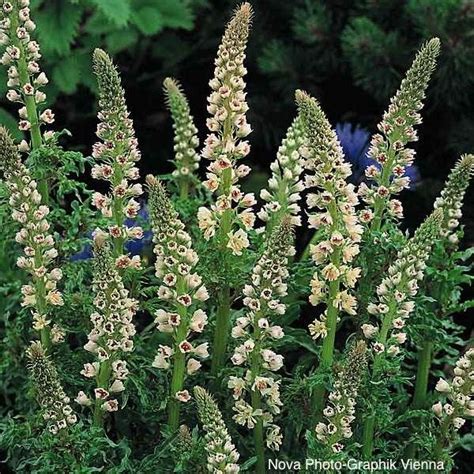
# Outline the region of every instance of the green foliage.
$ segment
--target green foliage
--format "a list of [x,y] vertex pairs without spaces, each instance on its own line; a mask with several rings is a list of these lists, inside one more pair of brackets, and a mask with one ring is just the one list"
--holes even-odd
[[[50,88],[50,101],[60,94],[74,94],[81,86],[95,91],[95,86],[90,67],[92,50],[96,47],[105,46],[113,54],[131,52],[138,48],[141,37],[150,37],[166,29],[192,29],[197,10],[202,6],[202,2],[190,2],[186,0],[75,0],[53,1],[35,0],[31,6],[31,14],[35,19],[44,58],[45,68],[54,80]],[[1,122],[18,136],[17,128],[6,110],[0,109]],[[3,97],[6,87],[6,75],[3,68],[0,72],[0,93]]]
[[[259,465],[252,436],[234,421],[235,405],[228,383],[230,375],[246,377],[247,368],[227,362],[237,344],[233,338],[225,350],[226,362],[224,369],[212,375],[209,362],[202,357],[202,370],[189,374],[189,386],[199,386],[192,401],[180,403],[180,428],[174,431],[167,424],[172,378],[152,359],[172,340],[168,331],[156,331],[155,312],[172,307],[161,295],[165,281],[155,269],[166,260],[148,242],[141,247],[142,269],[122,269],[114,258],[107,262],[138,304],[134,322],[134,350],[126,355],[128,372],[118,411],[104,413],[104,429],[94,427],[87,407],[72,401],[80,391],[96,388],[100,373],[85,379],[80,373],[92,360],[90,342],[94,343],[90,319],[99,305],[90,288],[100,269],[84,251],[91,245],[91,233],[98,228],[107,230],[116,222],[91,210],[92,191],[85,182],[94,160],[62,145],[69,139],[69,131],[46,135],[44,144],[30,152],[24,164],[35,180],[48,185],[49,197],[48,231],[54,235],[62,277],[60,285],[64,304],[53,307],[50,318],[64,330],[64,341],[54,345],[45,359],[55,386],[61,384],[80,421],[55,437],[47,432],[35,399],[35,386],[26,372],[25,349],[36,335],[31,326],[33,316],[22,304],[22,291],[28,294],[27,277],[16,265],[21,245],[18,222],[12,221],[8,187],[0,181],[0,380],[0,448],[5,468],[14,472],[134,473],[203,473],[209,470],[209,457],[218,452],[238,449],[241,472],[255,472]],[[360,457],[366,419],[376,419],[374,457],[400,459],[412,444],[421,460],[436,454],[437,424],[430,406],[438,397],[431,389],[435,378],[444,374],[446,365],[453,365],[465,343],[464,328],[457,320],[474,305],[464,294],[471,282],[474,250],[458,248],[456,239],[438,238],[427,262],[403,251],[421,252],[430,242],[435,230],[404,233],[395,220],[384,220],[379,231],[366,226],[361,243],[353,227],[350,233],[358,247],[353,266],[361,269],[361,279],[352,285],[358,305],[354,316],[338,310],[333,314],[337,333],[329,366],[321,365],[325,346],[309,334],[307,324],[317,316],[324,322],[328,304],[308,305],[317,258],[310,260],[304,245],[325,242],[332,251],[342,243],[339,228],[348,230],[346,219],[358,225],[359,209],[350,216],[342,205],[340,227],[319,229],[311,235],[304,210],[302,230],[298,229],[298,254],[288,263],[288,279],[271,283],[280,287],[284,305],[274,317],[280,327],[269,346],[284,357],[284,364],[274,379],[280,386],[282,404],[274,403],[272,415],[281,425],[284,438],[278,459],[303,461],[306,456],[337,460]],[[152,37],[167,28],[191,29],[196,8],[204,2],[135,0],[79,0],[48,2],[38,0],[31,5],[38,21],[38,30],[57,90],[69,94],[84,86],[93,88],[90,73],[90,50],[100,44],[111,45],[115,53],[136,47],[141,35]],[[318,53],[306,61],[305,74],[322,64],[327,71],[339,68],[336,51],[329,47],[342,31],[340,48],[358,85],[382,99],[395,88],[414,39],[391,27],[389,11],[397,11],[397,1],[356,2],[343,14],[330,2],[324,4],[307,1],[283,6],[297,41]],[[166,244],[173,250],[173,229],[166,228],[170,219],[181,219],[199,258],[195,266],[211,297],[201,297],[210,325],[199,335],[213,351],[211,332],[216,328],[217,296],[223,287],[230,289],[230,324],[258,314],[257,331],[269,329],[265,314],[249,312],[249,283],[259,279],[263,267],[256,265],[268,243],[268,235],[247,228],[250,246],[239,255],[228,251],[222,241],[204,238],[196,216],[201,206],[214,207],[213,195],[197,185],[192,200],[180,194],[172,175],[159,176],[171,184],[169,200],[162,189],[143,206],[155,221],[155,232],[169,232]],[[347,354],[354,341],[362,339],[361,325],[374,319],[368,307],[384,294],[378,288],[391,270],[394,283],[387,291],[394,290],[410,273],[425,274],[415,299],[411,293],[393,296],[414,299],[415,308],[407,323],[408,342],[393,356],[379,356],[370,337],[366,336],[371,372],[362,363],[350,372]],[[355,420],[342,452],[324,445],[316,436],[313,396],[322,386],[322,400],[329,398],[324,393],[338,390],[340,377],[360,383]],[[402,9],[417,22],[421,36],[432,32],[422,15],[439,20],[439,30],[451,30],[454,21],[446,12],[462,8],[456,0],[450,0],[430,8],[430,2],[408,2]],[[277,41],[266,43],[260,65],[270,76],[292,68],[303,56],[298,47]],[[428,386],[421,406],[414,405],[412,392],[421,351],[428,340],[435,346],[428,363]],[[108,74],[98,79],[105,82],[113,73],[114,83],[107,90],[112,115],[125,106],[118,75],[104,52],[97,52],[96,59],[107,62]],[[316,147],[321,159],[340,153],[338,143],[321,109],[317,111],[327,130]],[[473,437],[461,434],[440,455],[453,466],[452,449],[473,450]],[[321,179],[344,191],[346,183],[327,172]],[[150,237],[150,220],[146,213],[134,222]],[[306,139],[316,132],[314,115],[305,118]],[[294,229],[288,227],[288,234],[277,236],[270,249],[278,249]],[[187,317],[184,297],[174,316]],[[337,280],[351,262],[335,261],[341,271],[332,281]],[[262,173],[248,186],[258,193]],[[253,300],[272,298],[272,287]],[[342,298],[336,287],[331,312]],[[381,66],[373,76],[366,73],[374,62]],[[407,271],[396,284],[397,265]],[[459,28],[467,28],[470,11],[466,11],[467,20],[456,23]],[[176,252],[192,258],[183,243]],[[13,127],[13,118],[4,114],[0,118]],[[441,211],[435,211],[436,223],[442,222]],[[161,45],[163,57],[174,54]],[[398,310],[391,302],[385,313]],[[268,380],[258,380],[266,391]],[[188,332],[182,338],[198,340]],[[279,85],[288,88],[286,77]],[[187,276],[186,264],[179,268]],[[123,219],[123,208],[116,212]]]

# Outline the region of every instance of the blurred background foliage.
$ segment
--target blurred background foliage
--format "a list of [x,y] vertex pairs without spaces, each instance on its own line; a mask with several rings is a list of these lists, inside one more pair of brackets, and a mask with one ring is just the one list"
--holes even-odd
[[[319,98],[333,124],[344,124],[346,152],[364,153],[364,140],[369,138],[421,43],[430,37],[439,36],[442,43],[442,52],[423,114],[424,120],[417,146],[420,178],[417,185],[403,195],[409,228],[415,226],[428,211],[450,168],[461,152],[474,151],[474,0],[294,0],[290,2],[278,0],[253,0],[256,15],[248,53],[250,121],[255,131],[252,135],[252,164],[255,170],[251,187],[258,187],[266,177],[267,168],[295,112],[293,97],[295,88],[305,88]],[[96,47],[103,47],[113,54],[120,68],[144,157],[143,172],[167,172],[172,149],[172,130],[163,102],[162,81],[168,74],[176,77],[183,83],[202,138],[205,133],[207,83],[213,72],[213,60],[222,31],[222,24],[237,2],[233,0],[33,0],[32,7],[42,48],[44,67],[51,79],[48,96],[56,112],[57,125],[72,130],[69,146],[88,154],[94,138],[95,120],[95,85],[91,70],[91,52]],[[0,121],[15,129],[14,107],[1,101]],[[473,241],[474,208],[466,206],[467,245]],[[4,97],[6,80],[4,76],[0,80],[0,92]],[[357,152],[349,145],[355,140],[360,145]],[[472,190],[465,202],[473,203]]]

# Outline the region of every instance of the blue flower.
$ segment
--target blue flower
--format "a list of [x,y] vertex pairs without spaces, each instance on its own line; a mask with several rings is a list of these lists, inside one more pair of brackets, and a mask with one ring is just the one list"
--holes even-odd
[[81,251],[71,256],[70,259],[72,261],[86,260],[92,258],[93,256],[92,247],[90,244],[86,244],[82,249]]
[[[346,158],[352,165],[352,169],[353,173],[350,179],[357,184],[365,180],[365,170],[369,165],[374,165],[380,168],[380,165],[374,160],[367,156],[371,136],[369,132],[359,126],[346,122],[336,124],[336,132],[344,152]],[[416,165],[412,165],[406,168],[405,173],[410,179],[410,189],[413,189],[414,185],[420,180],[420,174]]]
[[[151,244],[153,235],[151,230],[144,231],[142,239],[135,239],[127,241],[125,245],[126,250],[133,256],[141,255],[145,249],[147,247]],[[144,222],[148,222],[149,218],[148,210],[146,204],[143,203],[138,215],[136,219],[126,219],[124,223],[126,227],[133,227],[139,225]],[[86,260],[93,257],[93,253],[91,244],[86,244],[81,251],[71,256],[71,261]],[[92,232],[88,232],[87,237],[92,240]]]

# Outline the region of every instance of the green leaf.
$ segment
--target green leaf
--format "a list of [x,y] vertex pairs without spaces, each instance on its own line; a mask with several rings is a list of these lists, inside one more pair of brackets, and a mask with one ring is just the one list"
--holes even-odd
[[147,35],[151,35],[155,34],[163,28],[163,24],[162,17],[161,13],[155,7],[147,6],[143,7],[133,11],[132,16],[132,21],[143,34]]
[[[137,15],[140,25],[134,21],[138,28],[145,34],[153,34],[165,27],[172,28],[177,28],[192,29],[194,22],[194,16],[191,9],[188,4],[189,3],[182,0],[133,0],[132,3],[133,16]],[[158,30],[155,22],[159,21],[160,26]],[[146,31],[156,30],[150,33]],[[143,15],[149,15],[146,17]]]
[[0,108],[0,123],[8,129],[15,140],[20,140],[24,138],[23,134],[18,128],[18,121],[8,112],[2,108]]
[[69,57],[59,62],[54,68],[52,74],[53,79],[58,88],[63,92],[67,94],[71,94],[76,92],[79,81],[80,69],[79,63],[75,57]]
[[57,63],[53,70],[52,75],[55,84],[61,92],[68,94],[72,94],[77,91],[77,87],[81,84],[89,85],[91,77],[91,61],[89,52],[84,53],[82,52],[64,59]]
[[38,25],[38,35],[43,50],[46,56],[55,53],[64,56],[70,51],[70,47],[77,34],[83,10],[79,5],[72,5],[68,3],[52,3],[47,7],[37,12],[35,17]]
[[163,18],[163,22],[165,27],[175,28],[192,29],[194,22],[194,17],[188,5],[182,0],[160,0],[158,3],[159,9]]
[[130,4],[129,0],[91,0],[104,15],[107,19],[114,23],[118,26],[122,27],[126,25],[130,18],[131,11]]
[[107,47],[107,51],[112,55],[129,48],[137,42],[138,38],[138,34],[135,30],[129,29],[123,30],[115,31],[107,35],[105,39]]

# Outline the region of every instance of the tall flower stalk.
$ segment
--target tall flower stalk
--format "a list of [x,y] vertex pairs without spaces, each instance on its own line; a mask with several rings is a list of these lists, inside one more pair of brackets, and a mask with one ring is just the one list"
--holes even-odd
[[29,275],[30,281],[22,287],[23,300],[21,306],[30,308],[33,320],[33,328],[38,332],[45,351],[49,351],[52,342],[60,342],[63,338],[65,333],[56,325],[51,325],[51,313],[55,307],[64,305],[62,295],[56,286],[62,277],[62,270],[54,266],[54,262],[58,254],[48,220],[49,208],[42,203],[42,198],[39,192],[37,182],[33,180],[27,167],[22,163],[18,150],[9,133],[4,127],[0,125],[0,170],[4,176],[9,195],[9,203],[12,209],[12,218],[20,224],[21,228],[17,233],[15,239],[23,248],[25,254],[17,259],[17,265]]
[[[358,200],[353,184],[348,184],[346,180],[351,174],[351,165],[344,161],[343,152],[336,135],[320,106],[316,100],[303,91],[297,91],[296,97],[307,142],[308,156],[305,161],[305,168],[312,174],[305,177],[305,188],[316,190],[307,196],[307,204],[310,209],[315,208],[316,212],[309,216],[310,227],[315,228],[317,237],[310,246],[310,253],[316,267],[311,283],[310,303],[315,306],[324,303],[326,309],[323,315],[309,326],[310,332],[314,339],[321,337],[323,341],[319,370],[323,373],[328,371],[332,364],[336,331],[340,312],[356,315],[357,301],[352,291],[360,275],[360,268],[351,265],[359,250],[359,244],[363,230],[355,210]],[[315,388],[313,399],[314,416],[319,417],[324,406],[325,392],[324,383]]]
[[[246,119],[247,106],[244,77],[248,71],[244,68],[245,51],[253,12],[250,3],[244,3],[236,9],[232,18],[227,26],[217,53],[214,78],[209,82],[212,92],[208,99],[208,112],[212,115],[207,120],[208,134],[202,156],[211,161],[204,186],[217,196],[216,202],[210,208],[200,207],[198,214],[199,225],[206,240],[216,238],[223,260],[223,275],[231,271],[227,266],[227,254],[241,255],[243,250],[249,246],[247,232],[254,226],[255,216],[251,208],[256,203],[253,194],[243,194],[238,183],[239,179],[247,175],[250,170],[249,166],[237,163],[250,153],[250,144],[244,138],[250,134],[251,128]],[[214,376],[223,367],[229,332],[231,299],[231,287],[224,281],[219,290],[217,297],[216,323],[213,347],[212,370]]]
[[291,216],[291,221],[293,225],[297,226],[301,225],[301,218],[299,215],[301,209],[298,203],[301,197],[300,194],[304,188],[303,182],[300,178],[303,171],[304,135],[301,117],[297,116],[287,131],[287,133],[280,146],[277,153],[277,158],[270,166],[272,173],[266,189],[262,189],[260,197],[266,202],[262,208],[257,214],[260,219],[266,223],[265,230],[269,235],[285,216]]
[[[281,298],[287,295],[288,258],[294,255],[293,238],[293,228],[290,217],[286,217],[274,230],[269,237],[266,249],[253,270],[250,284],[244,287],[244,304],[246,308],[245,316],[238,318],[232,332],[233,339],[241,340],[242,344],[236,347],[231,360],[235,366],[247,366],[244,377],[231,377],[228,384],[229,388],[233,389],[235,422],[254,430],[255,449],[257,458],[256,473],[265,472],[265,445],[272,450],[279,450],[282,438],[280,428],[273,423],[273,417],[279,414],[281,404],[279,389],[280,381],[275,379],[273,374],[283,366],[283,357],[272,350],[273,343],[284,336],[282,328],[275,324],[286,309],[285,305],[281,302]],[[250,402],[245,401],[247,395]]]
[[[443,211],[443,220],[440,231],[439,247],[445,256],[452,252],[456,247],[459,239],[457,231],[462,214],[461,210],[465,194],[474,170],[474,155],[464,155],[457,162],[448,177],[443,190],[435,202],[434,207]],[[426,408],[429,376],[433,358],[436,353],[436,346],[432,335],[425,334],[418,349],[417,358],[417,367],[412,405],[413,409],[418,410]],[[431,305],[433,317],[442,319],[445,309],[442,302],[445,291],[441,285],[427,277],[425,287],[429,289],[429,294],[434,300]],[[407,448],[407,456],[414,459],[416,452],[416,444],[411,442]],[[432,264],[429,260],[428,265],[439,270],[439,263]],[[413,419],[414,429],[420,423],[418,419]]]
[[174,135],[175,169],[172,174],[177,183],[180,197],[186,199],[189,195],[190,190],[196,185],[198,179],[195,173],[199,169],[200,156],[196,151],[199,145],[199,140],[197,136],[198,131],[195,125],[187,99],[178,81],[172,78],[166,78],[163,83],[164,91],[166,99],[166,104],[171,114],[173,122]]
[[26,352],[28,359],[28,367],[35,389],[37,400],[42,412],[42,416],[47,425],[48,431],[53,434],[61,435],[69,426],[74,425],[77,421],[77,416],[73,411],[70,405],[70,399],[66,394],[62,386],[56,369],[40,342],[32,342]]
[[88,341],[84,347],[88,351],[95,355],[96,361],[92,363],[86,363],[80,373],[87,378],[94,378],[96,382],[93,402],[83,391],[79,392],[75,401],[81,405],[92,407],[94,414],[94,425],[103,427],[104,415],[108,412],[113,412],[119,410],[119,403],[115,396],[125,389],[124,382],[128,375],[127,363],[123,359],[124,355],[132,351],[134,347],[132,339],[136,332],[135,327],[132,321],[138,307],[138,302],[129,297],[129,292],[125,288],[118,270],[115,265],[110,246],[107,240],[108,235],[98,229],[94,237],[94,279],[92,289],[95,295],[94,302],[95,310],[90,317],[92,329],[88,335]]
[[222,415],[213,397],[202,387],[196,386],[194,389],[194,394],[200,420],[206,432],[205,438],[206,442],[205,448],[207,453],[207,467],[209,472],[216,473],[220,472],[234,474],[240,471],[238,463],[239,455],[234,445],[223,420]]
[[336,378],[333,389],[328,396],[328,402],[323,411],[324,421],[319,422],[315,429],[317,439],[325,446],[329,447],[332,453],[340,453],[344,448],[344,440],[351,438],[353,434],[351,425],[355,418],[355,411],[359,389],[367,368],[367,347],[365,341],[359,341],[352,345],[347,354],[345,362],[340,372],[336,374]]
[[474,418],[474,348],[470,348],[456,363],[453,379],[449,382],[441,378],[436,385],[436,391],[447,398],[447,402],[443,404],[439,401],[431,407],[439,422],[439,427],[437,431],[437,438],[433,453],[436,460],[442,459],[452,450],[452,445],[458,436],[457,431],[465,424],[466,418]]
[[156,322],[158,330],[172,335],[173,343],[171,348],[162,344],[152,366],[166,370],[171,368],[172,372],[170,397],[168,405],[168,424],[172,431],[178,430],[181,403],[187,403],[190,399],[189,391],[184,386],[186,377],[198,371],[201,366],[199,360],[208,357],[208,343],[196,344],[191,338],[202,333],[207,323],[207,315],[198,305],[207,300],[209,296],[201,278],[194,270],[199,258],[192,248],[191,239],[179,217],[161,182],[150,174],[146,179],[149,191],[149,205],[155,245],[154,252],[157,258],[155,264],[156,274],[161,284],[157,294],[167,308],[156,311]]
[[[457,244],[458,240],[457,230],[462,213],[461,209],[463,204],[464,196],[469,185],[470,179],[474,172],[474,155],[464,155],[455,165],[447,179],[445,186],[440,195],[435,201],[434,208],[443,210],[443,220],[440,230],[440,234],[445,244],[449,242],[450,245]],[[429,374],[432,360],[433,342],[426,339],[419,351],[417,373],[413,403],[413,407],[417,409],[421,408],[425,405],[428,381]]]
[[409,186],[411,180],[406,174],[406,168],[413,163],[415,156],[415,150],[405,147],[408,143],[419,140],[414,126],[421,124],[421,116],[419,112],[423,106],[423,102],[428,84],[436,65],[436,60],[440,50],[440,42],[438,38],[433,38],[424,44],[418,53],[401,84],[400,88],[392,99],[389,107],[378,126],[379,133],[374,135],[371,141],[368,156],[376,161],[378,165],[370,165],[365,172],[367,178],[374,183],[368,187],[364,182],[360,185],[359,194],[368,205],[368,210],[373,216],[370,226],[372,230],[379,230],[386,212],[392,217],[400,219],[404,212],[400,201],[391,197]]
[[108,230],[113,242],[113,252],[117,268],[122,269],[130,267],[137,268],[141,265],[139,256],[130,257],[124,253],[124,245],[127,239],[140,239],[144,236],[141,227],[136,226],[130,227],[125,226],[125,220],[136,218],[140,209],[140,203],[135,199],[143,194],[142,185],[129,183],[139,178],[139,171],[136,165],[141,156],[133,127],[133,123],[129,115],[119,74],[110,57],[103,50],[95,49],[93,57],[93,69],[98,81],[100,110],[98,117],[100,121],[98,125],[96,134],[100,141],[94,144],[92,155],[97,162],[92,169],[92,178],[104,180],[110,183],[110,192],[105,195],[98,192],[94,193],[92,202],[110,222]]
[[[377,383],[383,375],[383,364],[386,357],[396,357],[400,351],[400,345],[406,341],[406,334],[403,330],[410,315],[414,309],[414,303],[413,299],[417,293],[419,282],[423,279],[425,267],[433,245],[440,232],[440,227],[443,221],[443,211],[439,209],[433,212],[421,225],[403,249],[399,251],[395,263],[390,266],[385,277],[377,288],[376,292],[377,296],[375,301],[369,304],[368,313],[377,317],[377,325],[363,324],[362,331],[367,339],[373,341],[371,347],[373,354],[373,361],[371,371],[371,383]],[[376,417],[374,413],[366,413],[363,432],[363,446],[362,451],[365,458],[370,458],[373,450],[373,438],[376,425]]]
[[[41,134],[41,126],[54,123],[54,114],[50,108],[44,108],[46,96],[42,89],[49,82],[46,74],[42,72],[38,62],[41,57],[39,44],[30,37],[37,27],[30,17],[29,0],[14,0],[8,1],[2,0],[0,10],[0,44],[6,46],[6,50],[0,61],[4,66],[8,66],[8,87],[7,98],[12,102],[17,103],[21,106],[19,110],[19,129],[29,133],[31,140],[31,145],[24,140],[20,146],[21,151],[27,151],[31,148],[37,149],[43,144],[43,138]],[[42,196],[44,203],[48,202],[49,197],[47,177],[43,177],[38,184],[38,189]]]

